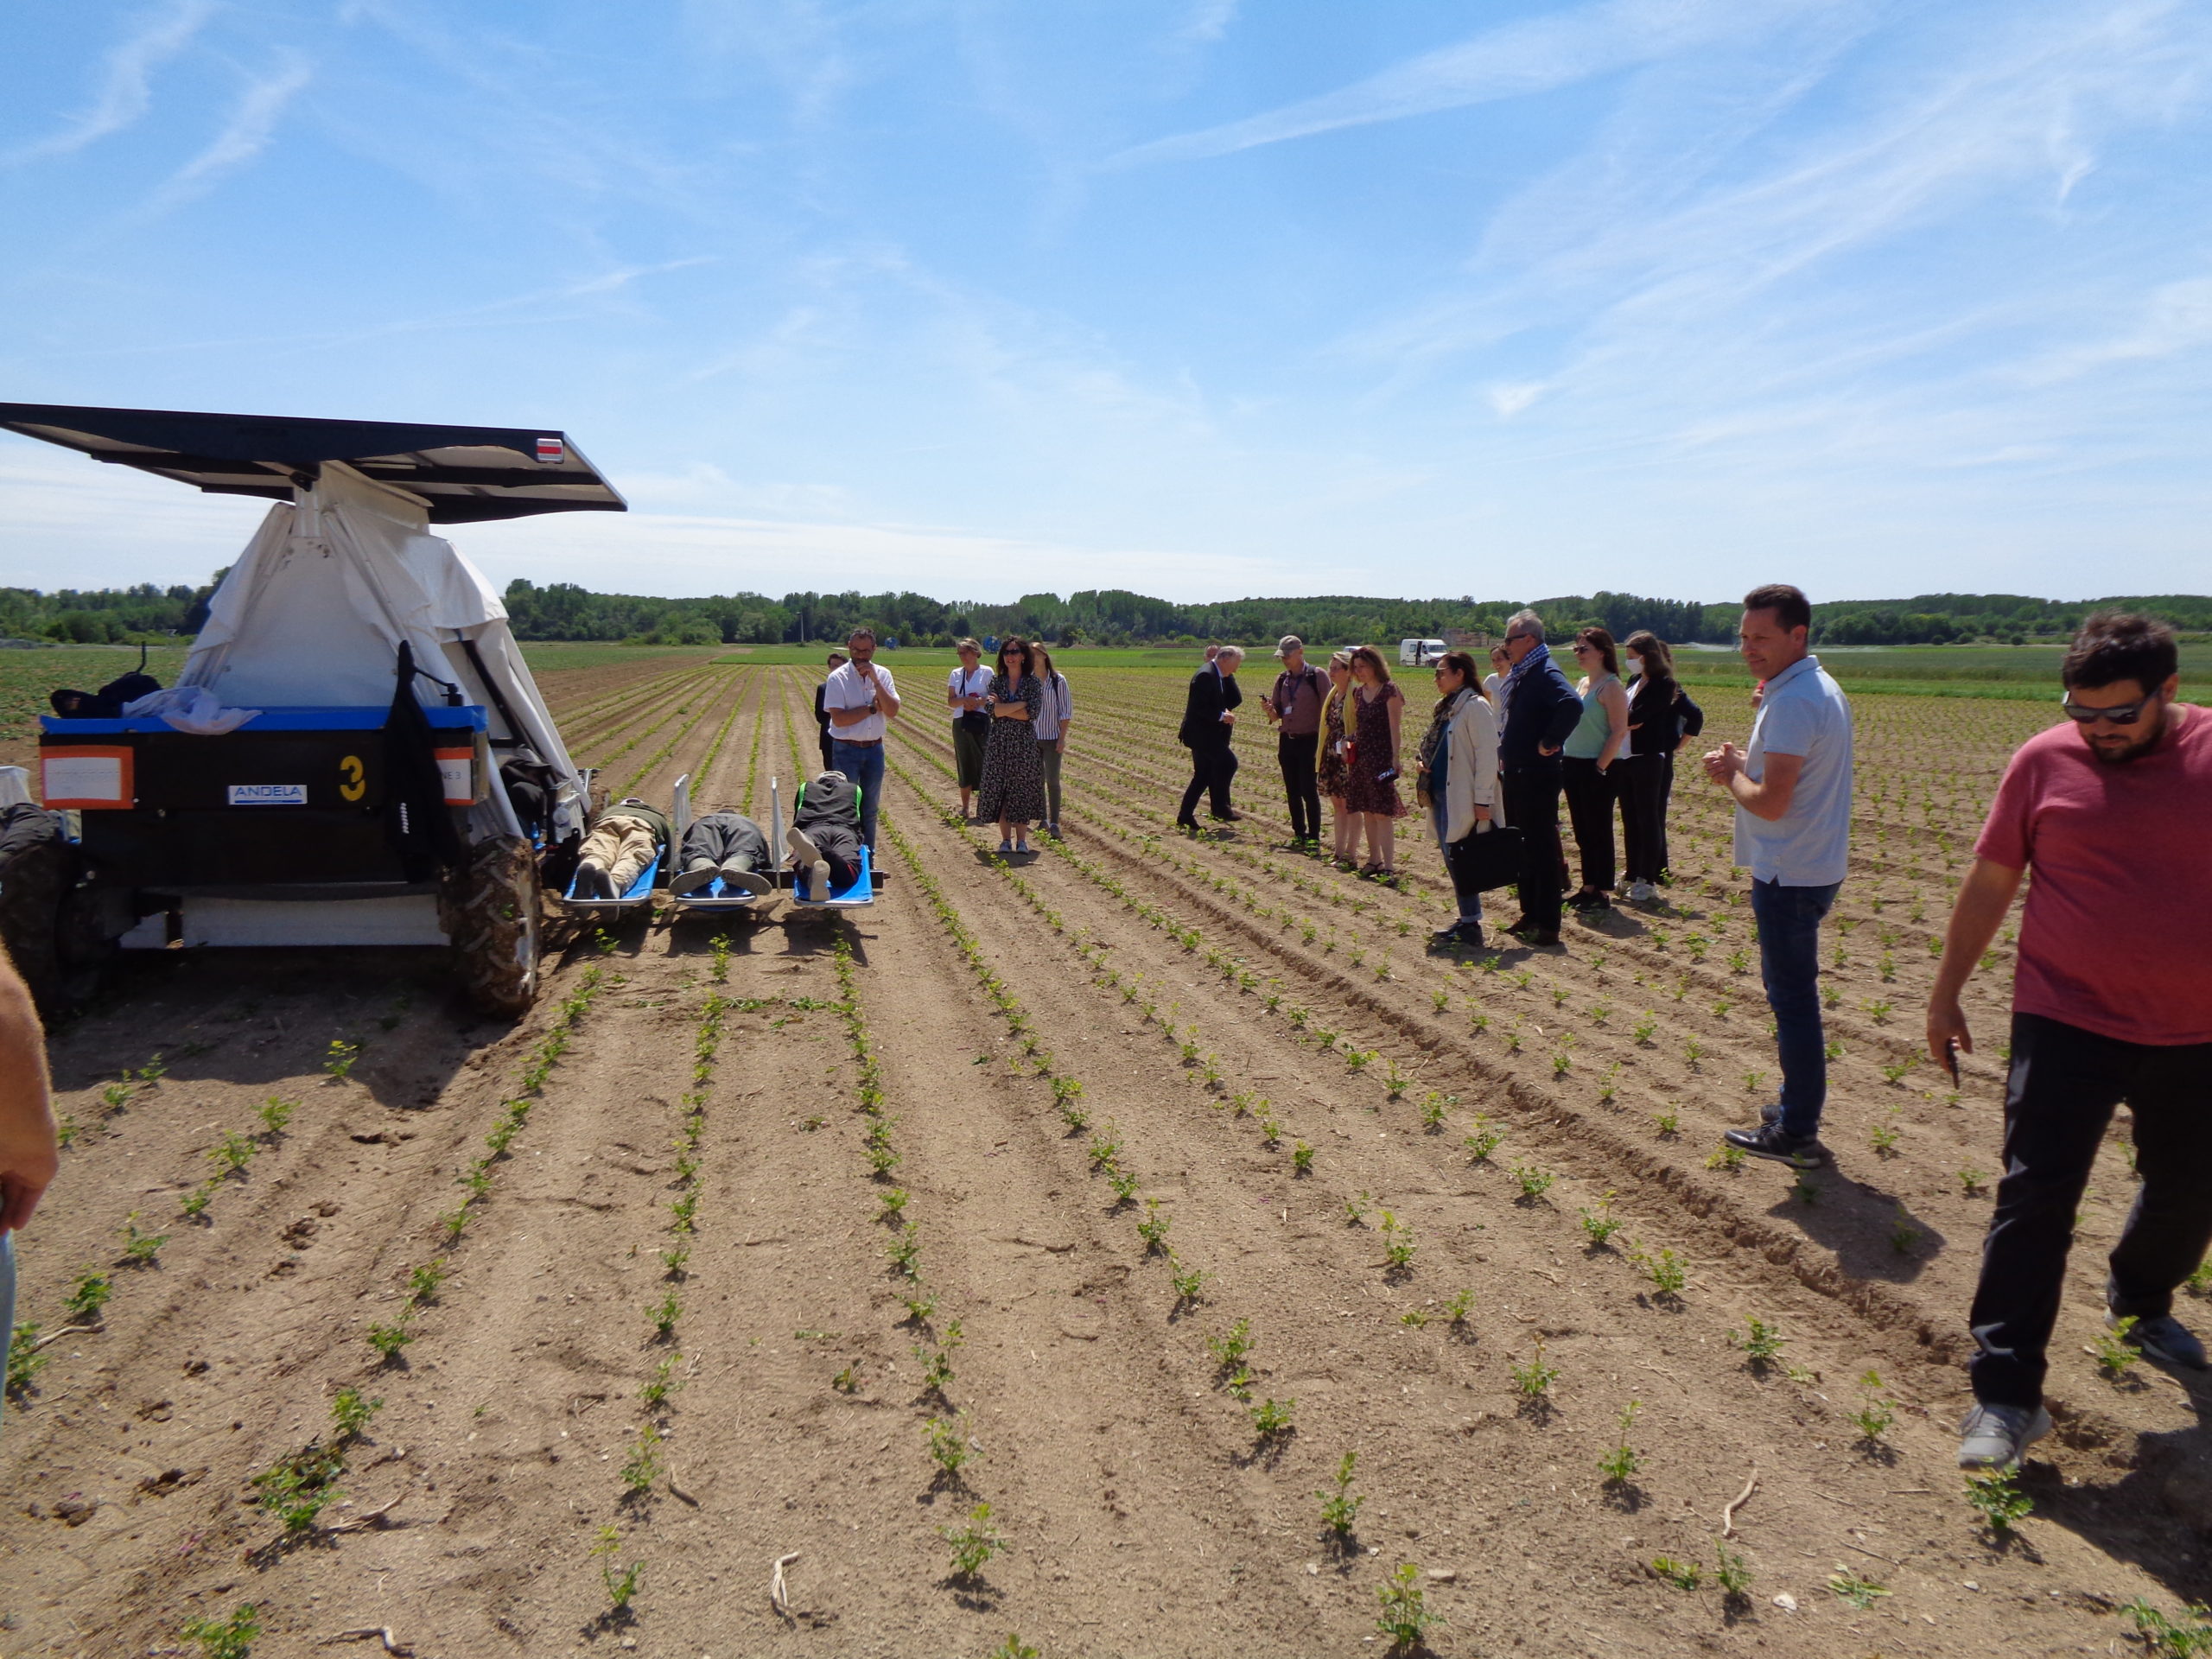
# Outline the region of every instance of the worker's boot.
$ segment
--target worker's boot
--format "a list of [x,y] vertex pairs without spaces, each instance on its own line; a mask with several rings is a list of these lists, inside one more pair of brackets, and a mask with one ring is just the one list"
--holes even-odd
[[669,889],[672,896],[683,896],[708,890],[722,873],[709,859],[696,856],[689,861],[684,870],[671,879]]
[[579,899],[610,899],[614,897],[611,880],[606,870],[596,863],[588,861],[578,863],[572,887],[573,895]]
[[773,891],[773,883],[753,869],[749,857],[731,860],[721,867],[719,873],[727,890],[741,888],[756,896],[765,896]]

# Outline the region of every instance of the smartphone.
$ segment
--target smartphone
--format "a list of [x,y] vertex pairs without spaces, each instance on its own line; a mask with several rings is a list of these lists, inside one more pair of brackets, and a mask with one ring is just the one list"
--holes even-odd
[[1394,781],[1398,778],[1399,774],[1397,768],[1389,768],[1378,774],[1378,781],[1386,783]]
[[1947,1039],[1945,1045],[1945,1061],[1955,1090],[1961,1086],[1959,1063],[1959,1046],[1955,1039]]

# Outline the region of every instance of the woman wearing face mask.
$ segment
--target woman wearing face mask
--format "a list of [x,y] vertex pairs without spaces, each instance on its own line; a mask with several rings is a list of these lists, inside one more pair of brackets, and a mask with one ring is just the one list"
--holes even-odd
[[1481,892],[1465,880],[1455,849],[1470,836],[1486,832],[1497,799],[1497,724],[1494,710],[1477,684],[1477,664],[1470,654],[1454,650],[1438,658],[1433,671],[1439,700],[1419,752],[1418,787],[1454,887],[1458,913],[1455,920],[1433,936],[1436,945],[1478,950],[1483,942]]

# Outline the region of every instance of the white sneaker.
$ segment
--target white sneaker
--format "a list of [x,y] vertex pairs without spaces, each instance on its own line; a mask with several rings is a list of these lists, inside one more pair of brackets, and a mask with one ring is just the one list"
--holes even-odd
[[830,868],[826,861],[817,860],[810,866],[809,896],[811,901],[818,903],[827,902],[830,897]]
[[1640,880],[1630,883],[1628,896],[1631,903],[1642,904],[1651,902],[1656,896],[1656,890],[1650,882]]

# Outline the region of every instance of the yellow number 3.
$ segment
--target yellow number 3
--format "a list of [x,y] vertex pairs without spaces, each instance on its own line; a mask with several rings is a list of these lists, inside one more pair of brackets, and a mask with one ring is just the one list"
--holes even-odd
[[345,780],[340,784],[339,791],[342,798],[349,802],[359,802],[365,794],[365,767],[359,757],[348,754],[340,760],[341,774]]

